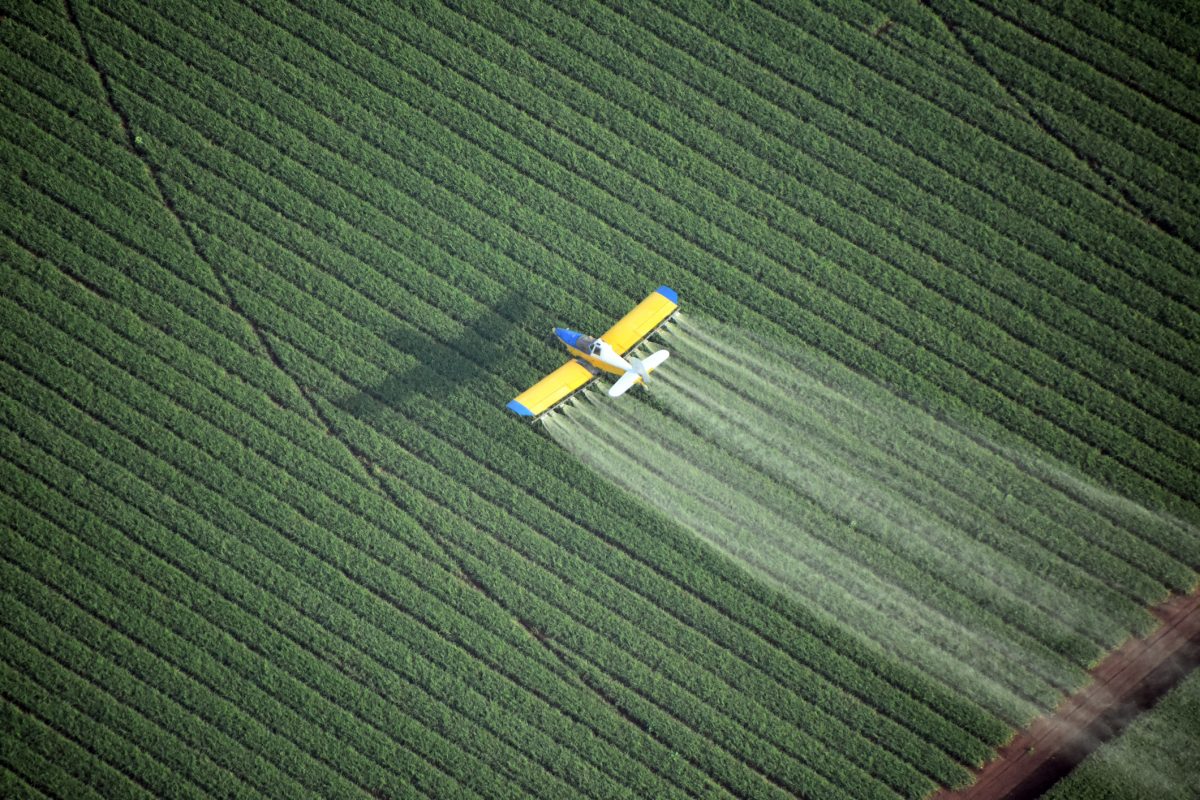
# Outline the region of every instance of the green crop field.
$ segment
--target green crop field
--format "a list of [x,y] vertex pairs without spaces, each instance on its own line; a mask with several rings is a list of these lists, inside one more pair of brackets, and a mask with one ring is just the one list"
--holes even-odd
[[[506,2],[15,0],[0,7],[0,634],[0,795],[26,797],[918,798],[960,784],[1023,724],[1084,683],[1088,666],[1154,622],[1147,608],[1200,582],[1200,21],[1193,3],[1151,0],[967,2],[619,0]],[[614,402],[595,389],[531,427],[503,405],[565,358],[545,337],[553,324],[598,334],[661,283],[680,293],[682,317],[650,342],[674,352],[651,383]]]

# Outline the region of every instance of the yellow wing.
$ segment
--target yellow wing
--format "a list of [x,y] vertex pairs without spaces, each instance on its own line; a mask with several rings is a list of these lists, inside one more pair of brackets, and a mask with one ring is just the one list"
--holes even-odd
[[660,286],[600,337],[614,348],[618,354],[624,354],[656,329],[673,314],[678,307],[678,297],[675,291],[666,286]]
[[537,417],[564,399],[596,377],[596,373],[577,359],[572,359],[520,394],[513,400],[506,407],[523,417]]

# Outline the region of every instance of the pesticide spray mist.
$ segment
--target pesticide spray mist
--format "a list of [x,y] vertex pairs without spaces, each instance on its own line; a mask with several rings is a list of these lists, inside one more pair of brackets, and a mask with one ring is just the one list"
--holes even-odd
[[652,376],[648,395],[637,391],[618,403],[593,388],[543,420],[549,435],[583,462],[683,525],[754,575],[805,605],[835,617],[884,652],[918,667],[1014,724],[1021,724],[1085,682],[1085,669],[1107,649],[1150,622],[1139,592],[1166,592],[1156,576],[1129,569],[1113,581],[1100,580],[1077,562],[1073,549],[1099,532],[1116,531],[1173,568],[1189,572],[1138,535],[1198,536],[1194,529],[1098,491],[1068,491],[1045,476],[1069,474],[1034,457],[1019,458],[897,398],[893,394],[826,357],[769,344],[728,326],[681,317],[656,337],[672,351],[671,360]]

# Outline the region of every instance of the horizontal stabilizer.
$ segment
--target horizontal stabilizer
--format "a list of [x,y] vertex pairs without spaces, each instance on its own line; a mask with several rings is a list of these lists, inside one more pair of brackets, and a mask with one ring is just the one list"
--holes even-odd
[[646,368],[647,372],[651,371],[659,366],[668,359],[670,352],[664,349],[654,352],[642,360],[642,364]]
[[609,388],[608,393],[609,397],[619,397],[638,381],[640,376],[634,371],[631,370],[626,372]]

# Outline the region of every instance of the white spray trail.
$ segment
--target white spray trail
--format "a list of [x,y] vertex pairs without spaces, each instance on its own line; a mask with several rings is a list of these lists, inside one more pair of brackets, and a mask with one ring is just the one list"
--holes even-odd
[[[1083,681],[1085,666],[1147,619],[1139,603],[1102,583],[1038,537],[1042,518],[1028,524],[991,511],[1006,499],[1035,500],[1052,510],[1069,501],[1071,519],[1045,524],[1065,536],[1103,524],[1129,537],[1179,536],[1180,525],[1124,500],[1073,483],[1068,497],[1060,471],[1049,481],[1046,465],[991,448],[829,359],[801,350],[791,352],[724,325],[681,318],[662,338],[673,357],[652,376],[649,399],[636,391],[618,402],[590,391],[545,419],[546,432],[585,463],[684,526],[762,580],[800,602],[819,607],[887,651],[924,670],[1016,724],[1022,722]],[[1155,549],[1164,569],[1188,570]],[[1157,576],[1137,574],[1138,581],[1155,585]]]

